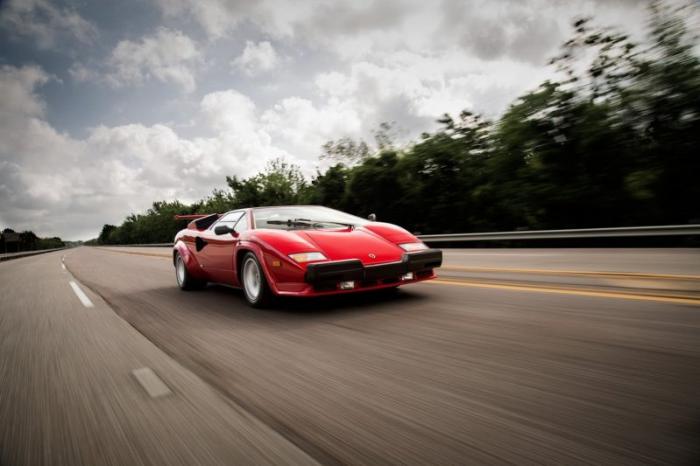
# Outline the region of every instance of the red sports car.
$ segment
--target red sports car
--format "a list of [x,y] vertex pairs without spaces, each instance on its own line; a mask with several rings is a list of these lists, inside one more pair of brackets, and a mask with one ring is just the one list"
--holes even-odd
[[243,208],[223,214],[179,216],[193,220],[175,236],[173,258],[177,281],[182,290],[201,288],[208,282],[220,283],[242,288],[249,304],[256,307],[263,306],[272,296],[318,296],[397,287],[404,284],[435,278],[434,269],[442,264],[442,251],[429,248],[412,234],[396,225],[368,220],[325,207],[308,205]]

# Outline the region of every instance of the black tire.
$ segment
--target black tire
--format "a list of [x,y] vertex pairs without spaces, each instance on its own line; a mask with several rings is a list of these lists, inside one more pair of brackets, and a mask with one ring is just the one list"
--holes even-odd
[[175,262],[176,280],[181,290],[189,291],[203,289],[206,285],[206,281],[193,278],[190,274],[182,258],[179,253],[176,253],[175,258]]
[[248,304],[255,308],[263,308],[267,306],[272,302],[273,294],[269,287],[263,270],[255,254],[248,252],[243,257],[239,271],[239,281],[245,298]]

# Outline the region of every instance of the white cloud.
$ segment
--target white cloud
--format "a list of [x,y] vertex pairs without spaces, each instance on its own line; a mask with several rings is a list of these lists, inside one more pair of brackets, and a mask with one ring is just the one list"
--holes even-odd
[[149,79],[155,79],[177,85],[187,92],[192,92],[196,87],[195,72],[194,68],[200,62],[202,58],[195,42],[182,32],[160,27],[154,35],[147,36],[136,42],[128,40],[119,41],[108,60],[110,72],[107,78],[111,83],[118,86],[134,84],[138,85]]
[[345,73],[335,71],[318,74],[314,81],[320,96],[328,102],[353,107],[361,120],[364,134],[384,121],[397,121],[399,128],[407,131],[410,137],[433,128],[435,119],[443,113],[457,114],[464,109],[472,109],[493,117],[526,88],[534,87],[547,76],[548,71],[530,64],[500,60],[464,59],[458,50],[446,50],[442,54],[430,57],[412,53],[398,53],[378,63],[364,61],[354,62]]
[[221,38],[239,29],[243,23],[255,25],[259,31],[270,37],[291,41],[309,48],[329,51],[346,60],[360,60],[401,50],[429,55],[457,45],[465,52],[486,59],[498,59],[504,57],[541,64],[560,43],[572,17],[582,15],[605,15],[605,19],[618,18],[621,14],[639,17],[644,15],[643,1],[605,2],[606,7],[601,14],[601,0],[580,0],[573,2],[552,2],[548,0],[531,0],[526,2],[474,0],[464,1],[425,2],[421,0],[359,0],[351,2],[337,2],[330,0],[312,0],[301,2],[290,0],[263,0],[252,2],[241,0],[201,0],[194,2],[183,0],[157,0],[165,15],[194,19],[210,37]]
[[[288,151],[273,144],[273,124],[267,123],[251,100],[234,89],[207,94],[201,101],[199,118],[212,133],[211,137],[184,138],[166,125],[130,124],[110,127],[102,125],[92,129],[85,139],[77,139],[57,131],[44,119],[45,104],[35,91],[50,78],[40,68],[3,66],[0,72],[0,128],[0,224],[20,229],[30,228],[42,235],[59,235],[69,238],[86,238],[97,234],[103,222],[120,223],[128,213],[145,210],[154,200],[177,199],[188,202],[208,195],[214,187],[222,187],[226,175],[249,176],[262,169],[268,160],[282,155],[294,163],[301,162]],[[296,139],[300,139],[314,123],[307,119],[297,129]]]
[[[258,109],[250,98],[234,90],[227,90],[210,93],[203,97],[200,105],[202,120],[215,131],[216,136],[211,143],[221,152],[223,157],[229,157],[240,165],[235,168],[235,174],[251,174],[261,169],[266,161],[279,156],[291,156],[286,151],[273,145],[271,137],[260,124]],[[233,171],[225,174],[233,174]]]
[[282,100],[263,113],[260,118],[261,124],[276,145],[283,147],[287,152],[294,155],[304,168],[308,171],[316,165],[321,145],[327,141],[345,136],[356,137],[362,136],[363,122],[359,113],[353,102],[336,100],[316,106],[310,100],[298,97],[289,97]]
[[[433,3],[416,0],[359,0],[355,2],[268,0],[253,2],[242,0],[158,0],[170,24],[199,24],[209,40],[195,41],[181,31],[154,27],[153,34],[137,39],[102,45],[113,49],[106,57],[82,56],[67,71],[76,82],[101,80],[119,88],[103,100],[108,101],[130,91],[124,88],[152,81],[174,85],[189,94],[167,102],[147,99],[137,105],[188,110],[168,124],[98,125],[80,139],[60,132],[48,123],[43,100],[36,90],[51,79],[40,67],[0,67],[0,225],[34,229],[37,233],[77,238],[96,236],[103,222],[119,223],[127,214],[147,208],[154,199],[195,200],[222,186],[226,175],[250,176],[265,166],[266,161],[282,155],[311,174],[323,142],[345,136],[368,139],[381,121],[394,121],[409,139],[435,127],[435,119],[444,112],[456,113],[465,108],[496,116],[522,92],[535,86],[552,73],[541,64],[568,34],[567,24],[575,15],[603,15],[602,23],[621,15],[633,24],[644,12],[635,1],[605,3],[598,0],[505,2],[470,1]],[[57,32],[85,42],[95,28],[71,16],[72,10],[52,6],[45,0],[3,4],[1,23],[44,44],[57,44]],[[142,121],[141,107],[120,107],[119,121]],[[282,60],[272,44],[284,43],[286,74],[273,73]],[[230,74],[231,66],[258,79],[235,83]],[[244,33],[249,40],[233,63],[230,51]]]
[[[82,140],[57,132],[44,118],[44,103],[35,90],[50,78],[38,67],[18,68],[7,66],[0,69],[0,91],[5,98],[0,106],[0,161],[0,194],[6,201],[0,207],[0,223],[20,228],[32,228],[41,234],[84,238],[96,235],[103,222],[118,223],[129,213],[144,210],[155,200],[176,198],[188,202],[209,194],[214,187],[222,186],[226,175],[249,176],[259,171],[269,159],[282,156],[311,173],[317,164],[321,143],[344,136],[368,138],[380,122],[394,120],[413,137],[432,123],[436,115],[446,110],[458,111],[497,88],[500,95],[511,92],[516,81],[524,79],[526,65],[513,69],[506,63],[474,61],[458,63],[450,57],[425,58],[419,54],[397,54],[380,64],[359,61],[344,72],[321,73],[316,78],[314,99],[296,96],[286,97],[267,107],[260,108],[251,97],[233,89],[208,93],[201,99],[198,113],[192,116],[208,137],[183,137],[168,125],[127,124],[118,126],[97,126]],[[492,75],[503,76],[495,81]]]
[[81,63],[77,62],[71,65],[68,70],[69,75],[76,81],[80,82],[84,82],[98,80],[100,76],[98,72],[94,69],[88,67]]
[[211,126],[221,132],[231,131],[229,132],[241,133],[252,130],[252,126],[253,122],[256,117],[256,107],[253,101],[248,97],[234,90],[226,90],[208,94],[202,99],[201,106],[205,117]]
[[317,107],[310,100],[297,97],[285,98],[268,109],[259,109],[249,97],[233,89],[210,93],[202,97],[198,119],[212,136],[185,138],[168,126],[131,124],[110,127],[102,125],[92,129],[83,140],[56,131],[44,118],[44,103],[35,90],[50,78],[38,67],[17,68],[6,66],[0,69],[0,92],[7,97],[0,102],[0,193],[4,201],[0,206],[0,223],[18,228],[32,228],[40,234],[84,238],[96,235],[103,222],[118,223],[130,212],[145,210],[154,200],[175,198],[190,202],[209,194],[214,187],[222,186],[226,175],[250,176],[262,169],[268,160],[281,156],[301,165],[309,174],[315,165],[320,145],[329,138],[345,135],[358,135],[362,127],[360,116],[349,101],[330,103]]
[[241,55],[232,61],[232,66],[243,71],[250,76],[254,76],[273,69],[278,65],[279,58],[273,46],[267,41],[262,41],[257,43],[250,41],[246,41],[246,45],[244,50]]
[[[241,9],[247,9],[247,5],[252,3],[245,0],[235,1],[217,0],[202,2],[192,2],[188,0],[156,0],[163,12],[168,16],[178,16],[182,15],[193,16],[202,26],[211,37],[221,37],[228,31],[238,26],[245,15],[241,14]],[[239,12],[234,15],[233,12]]]
[[302,2],[290,0],[262,0],[258,1],[240,0],[203,0],[194,2],[189,0],[156,0],[165,15],[171,17],[185,17],[194,19],[210,37],[217,39],[227,36],[244,22],[254,24],[271,37],[292,37],[296,32],[297,25],[306,21],[320,4],[328,4],[330,0],[311,0]]
[[[290,0],[263,0],[255,2],[222,0],[203,0],[196,2],[181,0],[157,0],[166,15],[195,20],[211,38],[222,40],[242,30],[243,20],[259,34],[281,41],[299,52],[296,56],[301,62],[321,56],[330,69],[314,78],[324,102],[316,103],[316,107],[333,106],[333,99],[350,100],[369,125],[377,125],[377,119],[397,120],[410,130],[426,130],[428,122],[444,112],[455,113],[467,107],[493,116],[504,110],[511,100],[553,73],[544,66],[569,33],[573,17],[591,15],[602,16],[601,23],[616,22],[621,15],[638,29],[645,14],[642,1],[632,0],[610,4],[595,0],[578,0],[574,2],[553,2],[546,0],[495,2],[485,0],[449,1],[434,3],[417,0],[363,0],[341,3],[325,0],[298,2]],[[243,54],[234,61],[235,66],[253,75],[273,64],[274,49],[264,50],[262,44],[249,41]],[[291,95],[299,94],[298,85],[290,90]],[[283,84],[282,90],[293,86]]]
[[19,68],[6,65],[0,68],[0,87],[2,98],[0,101],[0,118],[3,118],[3,123],[9,122],[14,115],[19,115],[31,117],[39,117],[43,115],[44,111],[44,103],[40,101],[38,97],[35,93],[35,88],[44,84],[49,80],[49,76],[38,66],[26,66]]
[[0,9],[0,28],[6,29],[16,36],[27,38],[34,41],[39,48],[54,48],[61,37],[68,37],[83,43],[88,43],[97,37],[97,29],[72,9],[57,7],[47,0],[8,0]]

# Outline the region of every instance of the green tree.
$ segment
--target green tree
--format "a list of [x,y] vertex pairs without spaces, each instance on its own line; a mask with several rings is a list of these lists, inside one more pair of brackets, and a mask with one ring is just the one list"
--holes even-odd
[[224,213],[230,210],[232,210],[238,207],[235,197],[233,193],[215,188],[210,196],[192,205],[191,209],[193,213]]
[[349,170],[344,165],[339,163],[332,166],[323,173],[317,172],[316,176],[303,194],[302,203],[322,205],[340,209],[344,208],[345,196],[349,174]]
[[697,55],[697,40],[683,22],[693,5],[680,8],[656,1],[650,8],[648,37],[637,44],[619,30],[597,27],[590,18],[574,21],[574,33],[551,63],[560,72],[557,77],[520,96],[494,123],[466,110],[456,117],[446,115],[438,120],[440,127],[409,146],[397,147],[393,124],[384,123],[374,132],[375,146],[345,137],[323,144],[321,158],[336,162],[307,183],[299,168],[279,158],[269,163],[263,172],[244,179],[227,176],[228,190],[214,190],[210,196],[190,206],[174,202],[157,202],[146,213],[130,215],[119,227],[105,225],[98,241],[105,243],[169,241],[176,230],[185,224],[172,221],[176,213],[221,212],[240,207],[302,203],[322,204],[364,216],[374,211],[382,219],[423,233],[534,228],[564,228],[700,222],[700,184],[696,180],[700,165],[697,147],[700,130],[700,61]]
[[351,170],[347,184],[345,198],[342,202],[347,209],[361,216],[366,216],[371,213],[375,213],[382,220],[390,221],[398,217],[395,210],[400,199],[401,193],[399,162],[399,154],[394,151],[385,151],[374,157],[368,159]]
[[112,238],[112,234],[118,227],[114,225],[105,224],[102,229],[97,239],[99,244],[111,244]]
[[269,162],[263,172],[257,175],[241,180],[235,176],[226,178],[227,183],[232,190],[236,206],[242,207],[293,204],[297,203],[306,186],[306,181],[298,166],[288,163],[279,158]]

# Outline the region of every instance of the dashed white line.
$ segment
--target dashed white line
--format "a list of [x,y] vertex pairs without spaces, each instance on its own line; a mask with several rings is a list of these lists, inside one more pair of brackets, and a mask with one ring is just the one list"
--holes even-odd
[[143,367],[132,371],[132,373],[137,380],[150,396],[154,398],[167,395],[171,393],[171,391],[160,378],[156,375],[154,371],[148,367]]
[[66,270],[65,264],[62,263],[61,266],[64,271]]
[[69,283],[74,292],[84,306],[90,308],[95,306],[91,301],[78,285],[75,281],[70,281]]

